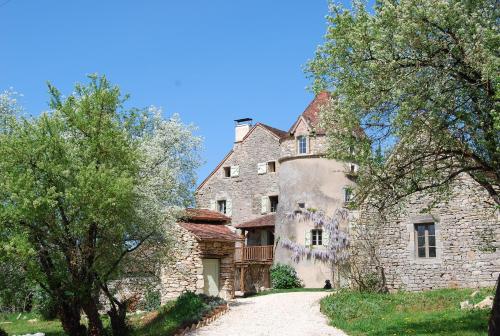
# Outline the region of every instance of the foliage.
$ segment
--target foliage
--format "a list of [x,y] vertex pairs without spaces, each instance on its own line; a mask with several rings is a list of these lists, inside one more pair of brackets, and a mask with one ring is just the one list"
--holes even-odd
[[7,332],[6,332],[2,329],[0,327],[0,336],[8,336]]
[[377,1],[372,15],[363,1],[354,1],[352,11],[333,4],[330,9],[326,42],[318,48],[315,59],[308,66],[309,73],[314,80],[313,88],[317,91],[331,90],[333,99],[322,113],[323,125],[327,130],[330,144],[329,155],[334,158],[359,163],[361,168],[356,193],[358,202],[369,196],[378,207],[390,206],[406,196],[418,191],[436,189],[444,193],[457,175],[467,172],[489,193],[496,204],[500,204],[498,193],[500,182],[500,147],[499,70],[500,60],[498,49],[500,38],[498,27],[500,7],[495,0],[466,1],[458,0],[382,0]]
[[[97,295],[99,288],[105,289],[109,281],[133,271],[153,271],[168,242],[164,228],[174,222],[178,207],[191,203],[190,191],[194,185],[194,170],[199,162],[198,151],[200,139],[192,135],[193,127],[183,125],[177,115],[165,122],[157,109],[141,110],[123,108],[126,97],[103,77],[92,75],[88,85],[77,84],[73,93],[64,98],[57,89],[50,85],[51,111],[34,118],[8,117],[0,137],[0,233],[6,239],[6,255],[17,258],[32,278],[40,284],[56,302],[65,328],[68,333],[80,334],[84,328],[79,323],[80,306],[89,317],[89,325],[97,335],[102,328],[97,312]],[[118,303],[109,295],[113,305]],[[132,266],[141,264],[140,270]]]
[[160,291],[156,290],[153,290],[149,289],[146,293],[144,298],[145,302],[145,310],[150,311],[152,311],[158,309],[161,305],[161,295]]
[[296,288],[303,287],[301,282],[297,275],[296,271],[292,266],[283,264],[277,264],[272,267],[270,271],[272,287],[275,289],[281,289]]
[[49,321],[55,319],[57,316],[57,305],[55,300],[45,291],[39,287],[35,290],[33,299],[34,303],[34,311],[44,320]]
[[[332,325],[339,328],[352,335],[465,335],[469,336],[476,335],[484,335],[487,330],[487,323],[489,314],[489,310],[460,310],[460,302],[471,299],[470,294],[475,290],[469,289],[446,289],[413,293],[407,292],[400,292],[392,294],[368,293],[341,291],[327,297],[321,301],[321,311],[329,318]],[[493,292],[488,289],[482,289],[479,294],[474,297],[474,302],[478,302]]]

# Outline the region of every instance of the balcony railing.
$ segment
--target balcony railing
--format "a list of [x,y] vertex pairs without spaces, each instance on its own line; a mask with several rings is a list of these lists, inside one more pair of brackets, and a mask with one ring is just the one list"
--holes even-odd
[[272,262],[274,254],[274,245],[269,245],[267,246],[254,246],[236,247],[235,254],[235,262]]

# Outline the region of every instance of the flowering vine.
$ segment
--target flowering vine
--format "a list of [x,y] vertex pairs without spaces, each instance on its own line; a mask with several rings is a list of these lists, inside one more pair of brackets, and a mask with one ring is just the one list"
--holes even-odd
[[326,216],[323,211],[304,210],[286,214],[287,219],[310,223],[315,229],[320,228],[330,237],[329,244],[322,249],[313,248],[302,245],[285,238],[280,240],[281,246],[293,252],[292,259],[296,262],[303,258],[319,260],[325,262],[330,262],[336,264],[343,263],[348,260],[349,254],[348,249],[350,244],[348,234],[340,229],[340,225],[347,222],[349,218],[349,213],[347,209],[338,208],[332,217]]

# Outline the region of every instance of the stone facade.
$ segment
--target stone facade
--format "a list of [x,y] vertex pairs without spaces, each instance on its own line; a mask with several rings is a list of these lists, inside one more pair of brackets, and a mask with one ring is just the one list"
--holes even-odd
[[[198,208],[214,209],[217,200],[228,200],[231,205],[229,214],[236,225],[263,216],[262,196],[279,195],[275,226],[275,263],[284,263],[293,265],[307,287],[321,287],[326,279],[338,284],[346,283],[339,277],[334,278],[333,270],[323,263],[310,260],[292,261],[291,252],[280,246],[279,239],[288,239],[298,244],[305,244],[313,228],[303,223],[291,221],[287,215],[302,207],[322,210],[330,216],[340,207],[344,207],[348,191],[355,184],[352,178],[358,169],[355,164],[325,159],[328,143],[319,123],[319,112],[321,107],[329,98],[328,94],[322,93],[307,107],[288,132],[271,132],[268,126],[258,124],[252,128],[246,136],[239,135],[242,140],[235,143],[232,151],[205,181],[198,188],[196,197]],[[455,181],[453,193],[448,199],[437,202],[428,215],[421,212],[439,198],[431,193],[415,194],[397,206],[399,211],[391,211],[368,240],[378,246],[376,251],[380,266],[384,269],[388,287],[392,289],[415,290],[448,287],[476,287],[493,286],[500,270],[500,224],[498,212],[484,190],[465,174]],[[434,222],[436,235],[436,257],[417,257],[415,243],[415,224],[430,221]],[[360,211],[360,220],[343,229],[352,233],[352,239],[361,242],[364,238],[351,231],[353,225],[358,226],[374,220],[372,211]],[[276,161],[276,173],[258,174],[259,163]],[[247,234],[247,245],[259,244],[260,230]],[[226,177],[224,167],[239,166],[239,176]],[[298,138],[306,136],[307,150],[299,154]],[[251,286],[263,281],[258,280],[246,285]],[[365,264],[367,269],[374,265]],[[312,246],[319,249],[324,246]]]
[[[240,142],[236,142],[233,149],[229,154],[214,171],[198,188],[196,192],[196,199],[197,207],[202,208],[216,210],[218,200],[226,200],[227,210],[226,214],[232,218],[232,224],[236,225],[260,217],[264,213],[268,213],[270,209],[265,212],[262,211],[262,198],[268,196],[279,196],[278,182],[279,169],[278,159],[280,155],[280,148],[279,137],[261,124],[256,124]],[[259,163],[276,162],[275,172],[258,173]],[[239,175],[232,177],[226,177],[224,168],[239,166]]]
[[203,258],[209,258],[220,259],[219,296],[225,299],[230,299],[234,297],[234,274],[235,270],[234,261],[234,255],[235,243],[227,241],[199,241],[191,232],[178,225],[173,233],[174,245],[171,250],[169,259],[162,268],[161,273],[161,298],[162,304],[168,301],[176,298],[185,291],[192,291],[198,293],[204,293]]
[[[377,236],[378,252],[381,265],[384,269],[388,285],[390,289],[415,291],[429,289],[455,287],[494,287],[500,270],[500,227],[499,214],[488,195],[473,179],[464,174],[454,181],[451,195],[434,205],[429,212],[423,212],[430,203],[435,201],[439,196],[428,193],[415,194],[400,204],[398,208],[387,211],[383,229]],[[418,257],[416,250],[415,224],[431,222],[435,224],[436,244],[436,257],[428,258]],[[370,221],[374,215],[361,214],[361,220]]]

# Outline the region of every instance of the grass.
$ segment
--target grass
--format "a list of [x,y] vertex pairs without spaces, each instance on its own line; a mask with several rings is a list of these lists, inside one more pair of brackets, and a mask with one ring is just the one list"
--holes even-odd
[[0,328],[4,329],[9,335],[15,334],[15,335],[39,332],[43,332],[47,336],[61,336],[66,335],[62,329],[60,322],[58,320],[44,321],[36,314],[32,313],[17,313],[9,314],[5,313],[0,315]]
[[[224,302],[222,299],[193,294],[190,292],[182,295],[179,299],[169,302],[158,310],[153,312],[138,314],[131,314],[128,319],[132,329],[131,336],[164,336],[173,335],[179,328],[183,328],[201,319],[203,315],[208,313]],[[48,321],[41,320],[40,317],[33,313],[24,313],[20,316],[18,312],[15,314],[0,314],[0,328],[4,329],[9,335],[15,335],[39,332],[45,333],[46,336],[61,336],[66,335],[63,330],[61,324],[58,320]],[[107,318],[103,317],[104,326],[109,326],[109,322]]]
[[482,289],[474,298],[470,297],[473,289],[444,289],[417,293],[403,292],[390,294],[363,293],[346,291],[342,291],[324,298],[321,302],[321,310],[329,318],[332,325],[354,336],[365,335],[369,336],[406,335],[478,336],[487,334],[487,324],[490,313],[489,309],[483,310],[460,310],[460,302],[467,300],[475,304],[494,292],[490,289]]

